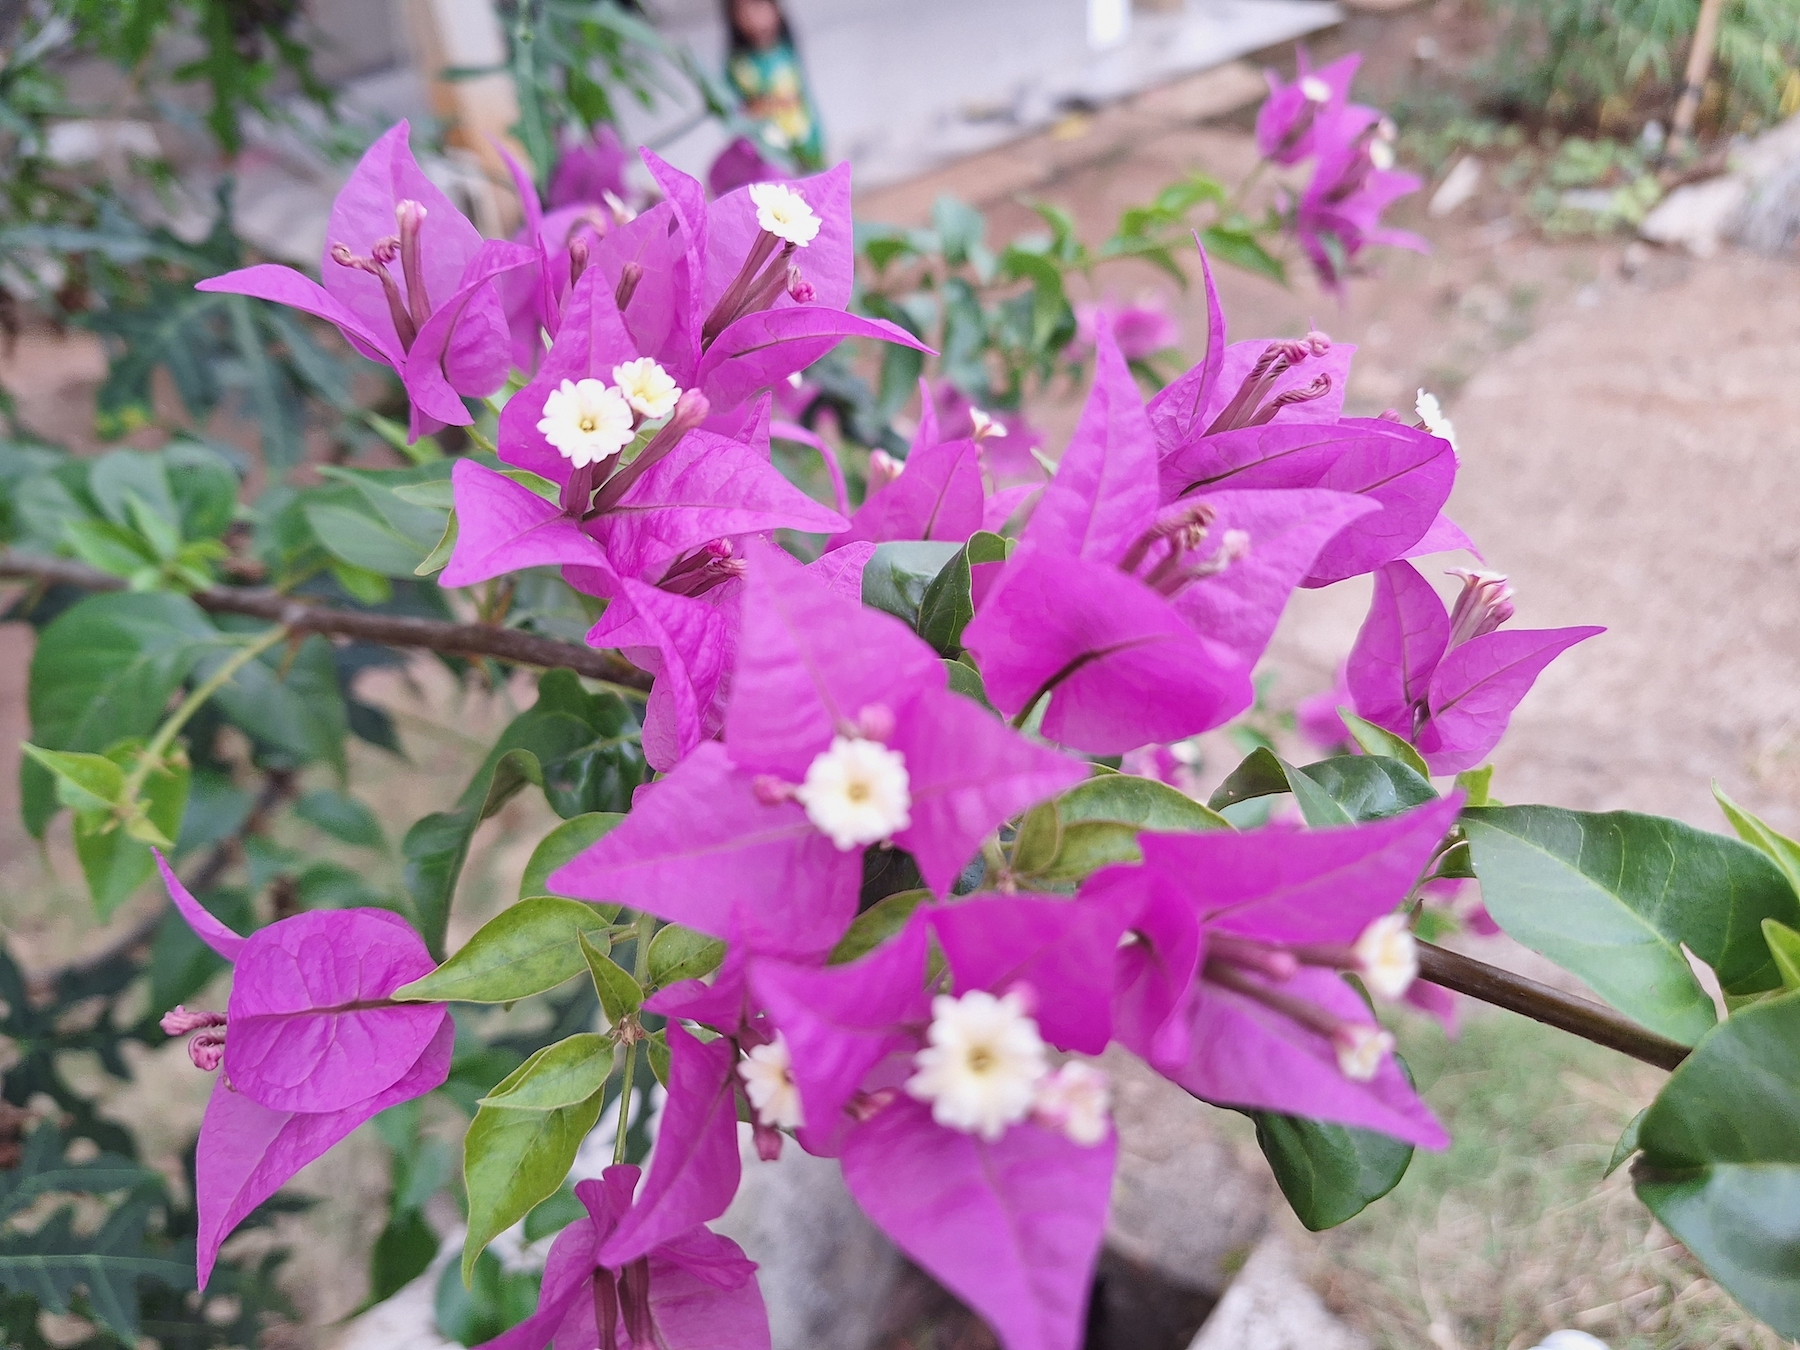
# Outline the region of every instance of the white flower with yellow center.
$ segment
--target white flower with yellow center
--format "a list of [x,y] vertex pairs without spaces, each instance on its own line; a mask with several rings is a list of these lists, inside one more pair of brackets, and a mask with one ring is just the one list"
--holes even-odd
[[760,228],[785,241],[801,247],[809,245],[818,235],[822,223],[801,194],[785,184],[765,182],[752,184],[748,188],[751,201],[757,209],[757,221]]
[[1420,388],[1415,405],[1415,411],[1428,432],[1449,442],[1454,450],[1459,449],[1452,420],[1445,414],[1438,397]]
[[1108,1132],[1111,1102],[1110,1083],[1104,1072],[1084,1062],[1069,1060],[1039,1084],[1034,1110],[1040,1122],[1059,1130],[1073,1142],[1088,1148],[1103,1142]]
[[792,1075],[790,1053],[783,1037],[778,1034],[774,1041],[753,1047],[736,1067],[759,1123],[770,1128],[797,1129],[804,1124],[801,1098]]
[[793,791],[812,823],[840,849],[845,851],[888,839],[910,826],[910,781],[903,754],[872,740],[839,735],[810,763],[803,782]]
[[1389,914],[1374,920],[1358,938],[1353,948],[1358,964],[1357,968],[1369,990],[1378,997],[1392,1001],[1403,996],[1419,972],[1416,942],[1402,914]]
[[906,1091],[916,1099],[930,1103],[934,1120],[948,1128],[977,1135],[990,1143],[999,1139],[1007,1127],[1023,1120],[1032,1112],[1040,1083],[1048,1073],[1045,1046],[1020,994],[1011,993],[998,997],[983,991],[972,991],[959,998],[939,994],[933,1001],[927,1046],[913,1058],[917,1071],[906,1083]]
[[1365,1082],[1372,1080],[1396,1044],[1391,1034],[1372,1025],[1357,1023],[1344,1023],[1333,1038],[1338,1065],[1342,1073],[1352,1081]]
[[631,408],[646,418],[651,419],[666,417],[674,410],[681,391],[671,376],[652,358],[641,357],[614,367],[612,373],[615,386]]
[[579,468],[596,464],[620,453],[634,438],[632,409],[621,392],[591,377],[575,382],[566,379],[548,395],[537,429],[563,457]]

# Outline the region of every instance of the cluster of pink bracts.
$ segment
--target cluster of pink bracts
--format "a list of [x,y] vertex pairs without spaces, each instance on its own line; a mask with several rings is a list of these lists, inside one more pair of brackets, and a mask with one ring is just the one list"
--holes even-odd
[[[1380,1130],[1427,1147],[1445,1142],[1347,971],[1379,999],[1403,997],[1417,968],[1402,909],[1456,821],[1458,794],[1362,826],[1142,836],[1142,863],[1099,870],[1073,894],[1021,894],[993,841],[1006,822],[1096,773],[1091,758],[1173,743],[1220,725],[1251,705],[1251,674],[1293,589],[1376,573],[1376,601],[1347,670],[1360,715],[1411,740],[1440,773],[1477,764],[1544,663],[1594,630],[1495,631],[1512,610],[1501,578],[1473,573],[1452,616],[1406,559],[1469,544],[1441,513],[1457,468],[1453,445],[1431,428],[1341,412],[1350,350],[1322,335],[1228,345],[1210,274],[1207,356],[1146,406],[1103,315],[1095,322],[1096,382],[1080,423],[1049,482],[996,488],[986,457],[1000,424],[972,415],[970,435],[940,440],[930,398],[909,457],[883,463],[853,516],[811,500],[770,464],[771,395],[846,335],[917,344],[898,328],[853,315],[848,170],[718,196],[645,152],[664,200],[634,216],[611,193],[547,227],[527,186],[527,243],[485,242],[416,168],[400,125],[372,148],[336,204],[322,287],[285,268],[255,267],[206,284],[302,306],[403,377],[419,431],[469,420],[462,397],[491,395],[515,365],[532,375],[499,415],[500,471],[464,459],[452,475],[459,535],[442,584],[457,587],[541,565],[608,603],[588,638],[653,672],[643,749],[661,775],[614,830],[551,877],[556,893],[627,905],[729,943],[717,976],[662,989],[645,1007],[668,1018],[669,1092],[647,1177],[625,1166],[576,1187],[589,1215],[556,1237],[535,1315],[491,1344],[511,1350],[754,1350],[770,1343],[751,1263],[705,1225],[726,1210],[740,1180],[740,1100],[764,1159],[786,1142],[841,1161],[849,1189],[876,1224],[990,1323],[1009,1350],[1073,1350],[1102,1236],[1115,1154],[1105,1077],[1086,1060],[1116,1041],[1201,1099]],[[171,1013],[171,1032],[199,1031],[195,1063],[224,1067],[206,1115],[198,1158],[201,1278],[233,1226],[296,1171],[374,1113],[444,1082],[454,1033],[446,1007],[389,999],[433,964],[410,927],[380,910],[298,915],[239,938],[196,904],[165,866],[169,893],[201,937],[236,965],[226,1016]],[[900,621],[861,604],[861,575],[878,542],[955,540],[1012,527],[1008,557],[975,565],[964,645],[994,710],[950,687],[948,663]],[[1259,127],[1273,158],[1321,157],[1311,215],[1345,234],[1386,170],[1340,165],[1379,146],[1339,64],[1276,91]],[[894,935],[851,963],[827,960],[854,921],[868,849],[905,849],[931,894]],[[778,529],[828,541],[805,567],[770,541]]]

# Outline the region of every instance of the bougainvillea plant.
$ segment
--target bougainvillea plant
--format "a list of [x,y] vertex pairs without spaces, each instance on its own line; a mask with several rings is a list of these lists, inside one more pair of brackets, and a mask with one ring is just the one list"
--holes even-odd
[[[1436,404],[1365,419],[1342,411],[1349,350],[1322,333],[1230,344],[1209,271],[1206,355],[1146,403],[1115,311],[1090,311],[1092,390],[1047,482],[1007,482],[994,463],[1006,426],[977,407],[952,424],[926,387],[910,453],[871,461],[861,503],[815,501],[771,461],[782,398],[846,336],[922,348],[905,327],[855,313],[849,170],[708,191],[646,152],[661,199],[635,215],[613,195],[556,245],[483,241],[416,167],[402,125],[377,142],[338,199],[319,284],[270,265],[221,275],[205,288],[296,304],[401,375],[421,445],[411,470],[332,469],[321,487],[275,489],[253,511],[256,585],[217,584],[237,483],[205,449],[9,462],[14,573],[113,591],[60,603],[34,658],[25,804],[34,831],[67,806],[83,868],[105,913],[158,870],[177,913],[160,935],[189,970],[156,986],[162,1027],[214,1081],[197,1155],[197,1276],[203,1287],[235,1226],[364,1120],[407,1138],[410,1104],[440,1092],[471,1113],[462,1152],[466,1281],[509,1229],[550,1245],[536,1299],[485,1328],[495,1347],[766,1348],[770,1332],[750,1261],[710,1229],[743,1177],[793,1147],[834,1159],[868,1218],[1018,1350],[1074,1350],[1102,1242],[1117,1145],[1100,1053],[1115,1043],[1199,1099],[1253,1114],[1278,1180],[1309,1225],[1339,1223],[1393,1188],[1413,1151],[1449,1142],[1396,1057],[1387,1018],[1455,989],[1524,1012],[1674,1072],[1619,1145],[1647,1205],[1753,1313],[1800,1333],[1800,846],[1725,802],[1741,842],[1649,816],[1498,804],[1482,764],[1541,669],[1599,629],[1518,630],[1504,576],[1466,571],[1449,607],[1414,559],[1473,546],[1444,514],[1458,455]],[[359,665],[404,645],[540,669],[536,704],[508,727],[460,797],[407,831],[404,898],[375,895],[347,865],[254,853],[288,898],[271,922],[175,866],[238,829],[252,809],[215,737],[235,725],[271,784],[392,730],[352,693]],[[1161,752],[1251,707],[1253,672],[1293,591],[1373,574],[1374,602],[1324,723],[1352,751],[1299,767],[1259,748],[1202,804],[1160,778]],[[1397,190],[1378,113],[1347,104],[1343,64],[1276,86],[1257,128],[1269,159],[1319,162],[1293,223],[1328,281],[1384,234],[1376,218]],[[565,818],[529,861],[518,901],[446,951],[459,875],[477,825],[529,784]],[[1416,936],[1429,887],[1473,876],[1498,926],[1583,978],[1611,1007],[1554,994]],[[395,1203],[378,1294],[417,1274],[418,1184]],[[348,849],[382,842],[356,799],[320,789],[300,808]],[[481,1041],[479,1008],[540,1000],[550,1030]],[[570,1180],[579,1149],[611,1104],[612,1165]],[[232,970],[224,1008],[187,1007],[224,961]],[[428,433],[464,425],[472,450],[444,459]],[[652,1080],[663,1100],[645,1162]]]

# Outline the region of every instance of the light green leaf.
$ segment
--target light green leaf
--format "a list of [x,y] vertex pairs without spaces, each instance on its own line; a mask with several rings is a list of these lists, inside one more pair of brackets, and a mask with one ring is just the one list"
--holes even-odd
[[1471,807],[1503,804],[1492,799],[1490,791],[1494,770],[1492,763],[1476,769],[1464,771],[1455,776],[1456,786],[1466,794],[1465,805]]
[[578,1105],[602,1090],[614,1064],[614,1038],[599,1033],[581,1033],[539,1050],[479,1104],[520,1110],[547,1111]]
[[1800,896],[1800,843],[1775,830],[1753,814],[1740,807],[1726,795],[1715,780],[1712,786],[1713,795],[1739,838],[1768,857],[1782,873],[1796,893]]
[[[610,812],[592,812],[564,821],[542,839],[534,850],[524,870],[520,885],[520,898],[556,894],[549,886],[549,876],[606,835],[625,818],[622,814]],[[595,906],[610,919],[617,916],[619,905]]]
[[610,959],[605,948],[591,942],[584,933],[578,939],[582,954],[592,977],[602,1009],[610,1025],[616,1027],[629,1016],[636,1013],[641,1005],[643,993],[635,978]]
[[[556,1191],[567,1176],[581,1142],[597,1121],[605,1098],[604,1087],[581,1103],[546,1111],[511,1109],[488,1105],[479,1106],[464,1138],[464,1175],[470,1213],[461,1267],[465,1284],[469,1281],[476,1258],[488,1243]],[[490,1095],[505,1094],[532,1068],[534,1056],[498,1084]]]
[[399,1000],[507,1003],[546,991],[581,973],[586,967],[578,937],[583,934],[604,950],[609,917],[588,904],[550,896],[539,896],[517,902],[484,924],[456,954],[433,972],[394,991],[393,997]]
[[1790,991],[1800,988],[1800,931],[1772,919],[1763,919],[1761,928],[1780,977],[1783,990]]
[[1338,714],[1354,740],[1367,754],[1397,759],[1423,778],[1429,780],[1431,773],[1424,759],[1412,745],[1404,739],[1359,717],[1348,708],[1338,707]]
[[50,751],[25,742],[20,749],[31,759],[56,775],[56,794],[59,802],[79,813],[107,813],[117,806],[124,787],[125,769],[113,759],[94,753]]
[[726,943],[678,925],[669,924],[660,929],[650,941],[647,957],[647,976],[652,987],[663,988],[683,980],[700,978],[718,968],[725,955]]
[[1681,953],[1683,944],[1713,969],[1727,994],[1745,995],[1780,986],[1780,977],[1760,929],[1764,918],[1800,925],[1800,903],[1772,862],[1745,844],[1670,820],[1627,812],[1584,813],[1543,806],[1469,808],[1461,818],[1488,911],[1511,936],[1577,974],[1614,1006],[1661,1034],[1691,1045],[1715,1022],[1714,1006]]

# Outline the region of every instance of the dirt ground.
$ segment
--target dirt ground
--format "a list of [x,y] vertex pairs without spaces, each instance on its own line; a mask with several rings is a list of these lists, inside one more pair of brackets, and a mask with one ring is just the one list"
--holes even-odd
[[[1301,276],[1290,290],[1227,269],[1219,278],[1233,338],[1297,334],[1314,325],[1359,348],[1349,397],[1354,412],[1409,407],[1419,386],[1439,392],[1457,425],[1464,463],[1450,512],[1515,584],[1520,626],[1604,623],[1609,632],[1560,659],[1524,703],[1497,757],[1496,793],[1507,801],[1650,810],[1720,829],[1709,779],[1780,828],[1800,834],[1800,383],[1800,264],[1729,253],[1703,262],[1608,241],[1546,244],[1500,201],[1484,197],[1447,219],[1429,220],[1417,198],[1396,219],[1432,239],[1430,256],[1391,253],[1339,303]],[[1231,182],[1253,157],[1242,119],[1200,122],[1242,90],[1242,70],[1068,121],[1051,134],[858,201],[864,219],[922,222],[938,191],[953,191],[991,209],[991,240],[1028,229],[1033,219],[1018,197],[1045,197],[1074,211],[1090,239],[1104,236],[1121,210],[1197,166]],[[67,907],[81,905],[73,861],[60,846],[43,855],[19,833],[14,792],[29,638],[20,627],[0,626],[0,887],[28,959],[57,960],[74,940]],[[1368,595],[1366,581],[1297,596],[1268,657],[1280,706],[1326,687],[1352,640]],[[104,369],[84,343],[29,336],[0,368],[27,424],[81,439],[84,409]],[[503,816],[484,829],[471,875],[505,876],[533,822]],[[300,1252],[296,1269],[324,1320],[355,1306],[354,1280]],[[392,775],[385,801],[442,803],[445,748]],[[425,745],[447,725],[500,720],[498,708],[469,720],[439,690],[407,741]],[[352,1149],[330,1177],[309,1176],[320,1191],[370,1186],[370,1160]],[[1123,267],[1096,277],[1096,289],[1125,298],[1160,284],[1153,273]],[[1198,292],[1173,298],[1194,358],[1206,331]],[[1073,401],[1053,399],[1037,413],[1054,450],[1075,418]],[[1420,1345],[1464,1345],[1434,1319]],[[1334,47],[1382,34],[1353,24]],[[1404,50],[1404,27],[1383,48]]]

